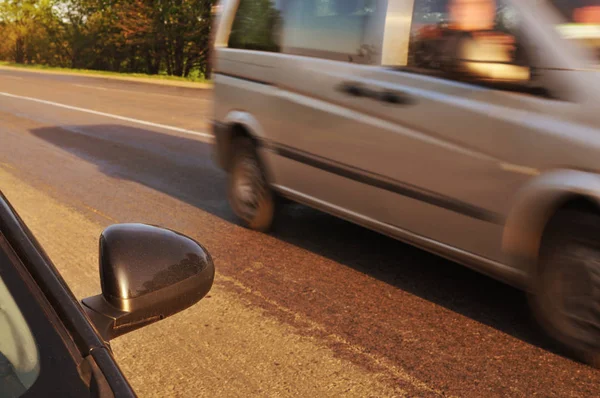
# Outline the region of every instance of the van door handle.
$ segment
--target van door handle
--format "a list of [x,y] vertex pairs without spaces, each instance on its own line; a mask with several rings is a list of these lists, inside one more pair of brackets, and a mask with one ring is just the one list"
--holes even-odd
[[387,103],[399,105],[411,105],[416,102],[413,97],[404,92],[398,91],[384,91],[380,96],[380,100]]
[[340,91],[350,96],[357,97],[362,97],[369,98],[386,103],[398,105],[409,105],[415,102],[411,96],[401,91],[391,91],[389,90],[379,91],[371,89],[359,83],[353,82],[345,82],[340,85],[339,90]]
[[361,85],[357,83],[351,82],[345,82],[340,85],[339,91],[340,91],[348,95],[356,97],[360,97],[364,96],[364,92],[365,88]]

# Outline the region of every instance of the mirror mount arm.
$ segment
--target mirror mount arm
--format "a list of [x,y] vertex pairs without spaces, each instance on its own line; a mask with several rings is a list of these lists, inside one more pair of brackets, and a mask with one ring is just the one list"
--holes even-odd
[[90,297],[82,300],[82,306],[101,336],[105,342],[163,319],[168,316],[191,306],[196,303],[210,291],[214,277],[214,267],[211,260],[202,271],[178,283],[166,286],[152,294],[148,294],[134,299],[118,299],[119,309],[112,301],[113,297],[107,296],[105,292],[100,295]]
[[103,339],[107,342],[115,338],[132,331],[145,326],[160,319],[160,317],[146,319],[142,322],[132,323],[127,323],[126,319],[130,313],[118,309],[108,302],[103,295],[97,295],[82,300],[82,305],[84,310]]

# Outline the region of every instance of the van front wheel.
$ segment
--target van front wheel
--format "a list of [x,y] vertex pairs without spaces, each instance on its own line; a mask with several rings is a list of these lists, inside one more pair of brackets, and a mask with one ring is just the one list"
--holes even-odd
[[245,226],[254,230],[265,232],[271,228],[275,212],[275,196],[268,184],[265,173],[252,140],[246,137],[236,138],[233,147],[233,157],[230,171],[228,193],[230,204],[234,212],[242,221]]
[[597,368],[600,367],[600,245],[598,241],[600,218],[595,214],[590,214],[574,211],[563,211],[550,222],[542,242],[540,253],[540,263],[533,281],[534,293],[530,298],[537,319],[549,334],[569,349],[580,359]]

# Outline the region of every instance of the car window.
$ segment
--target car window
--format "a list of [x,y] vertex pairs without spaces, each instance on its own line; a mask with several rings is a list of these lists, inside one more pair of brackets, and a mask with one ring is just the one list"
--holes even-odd
[[351,62],[371,63],[369,48],[365,48],[364,40],[374,19],[380,1],[376,0],[241,0],[232,25],[228,43],[229,48],[285,53]]
[[454,80],[488,82],[528,82],[531,78],[523,38],[520,33],[520,23],[518,14],[507,0],[415,0],[410,38],[408,66],[421,72],[446,77]]
[[90,392],[79,374],[78,365],[82,359],[68,333],[37,286],[26,271],[18,258],[0,231],[0,398],[6,398],[48,396],[89,396]]
[[283,5],[283,0],[240,0],[229,38],[228,47],[233,48],[251,50],[274,52],[280,52],[280,39],[278,34],[280,29],[281,21],[281,8]]
[[311,1],[295,0],[288,0],[284,12],[284,22],[282,36],[282,42],[285,53],[319,57],[351,62],[363,62],[364,40],[370,22],[375,18],[377,9],[377,1],[371,0],[315,0]]
[[558,24],[556,28],[563,37],[578,45],[582,45],[591,49],[596,62],[595,67],[600,66],[600,0],[549,0],[549,2],[560,14],[563,19],[562,23]]
[[23,395],[31,387],[39,376],[40,368],[40,362],[37,346],[31,331],[20,310],[1,277],[0,278],[0,397],[10,397]]

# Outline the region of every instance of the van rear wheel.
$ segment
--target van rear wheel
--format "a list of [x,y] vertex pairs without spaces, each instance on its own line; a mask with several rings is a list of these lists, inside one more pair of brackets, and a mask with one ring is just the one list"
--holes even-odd
[[549,224],[542,242],[539,259],[539,266],[533,280],[533,292],[530,303],[539,322],[548,334],[572,352],[579,359],[596,368],[600,368],[600,242],[598,238],[600,230],[600,216],[594,214],[574,211],[564,211],[554,217]]
[[254,230],[265,232],[271,228],[275,212],[275,196],[268,184],[263,167],[258,156],[254,143],[249,137],[235,138],[233,145],[233,157],[230,171],[228,193],[230,204],[234,212],[242,221],[245,226]]

